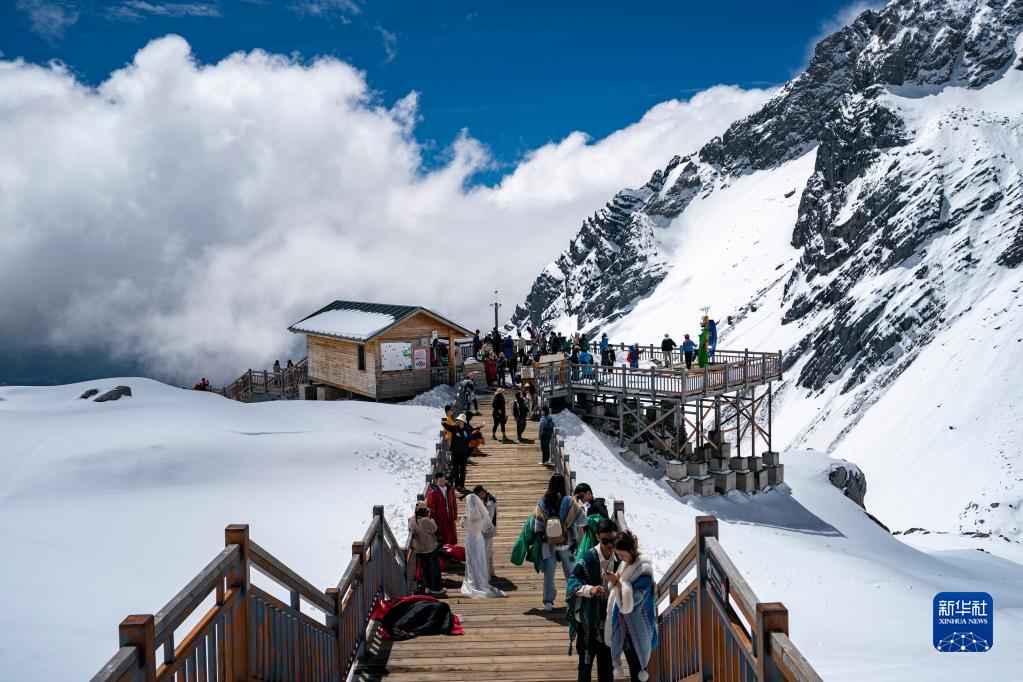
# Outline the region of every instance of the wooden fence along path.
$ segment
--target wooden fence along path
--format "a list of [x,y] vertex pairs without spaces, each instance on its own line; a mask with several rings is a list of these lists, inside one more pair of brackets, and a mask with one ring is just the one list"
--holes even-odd
[[[353,543],[353,556],[338,585],[321,591],[249,538],[247,525],[232,525],[226,529],[224,549],[156,615],[129,615],[119,627],[120,649],[93,678],[93,682],[200,682],[390,680],[454,681],[459,680],[576,680],[577,656],[568,654],[563,598],[550,613],[541,608],[542,578],[528,562],[521,568],[508,562],[512,546],[553,471],[540,465],[537,424],[529,421],[526,436],[533,443],[488,443],[468,467],[467,486],[482,483],[499,499],[499,532],[495,540],[495,585],[506,592],[507,598],[475,600],[460,597],[461,568],[448,569],[444,575],[452,610],[462,618],[466,635],[393,642],[379,637],[368,617],[376,598],[407,596],[413,568],[407,542],[399,543],[378,506],[361,541]],[[787,611],[781,604],[760,602],[718,541],[715,517],[698,517],[695,536],[657,586],[660,643],[651,660],[650,679],[659,682],[775,680],[811,681],[820,679],[788,637]],[[569,491],[576,482],[558,433],[553,448],[555,471],[565,474]],[[480,405],[488,438],[490,396],[480,396]],[[614,515],[621,528],[627,528],[624,503],[616,501]],[[440,444],[430,469],[446,465],[444,448]],[[556,585],[563,596],[564,580],[558,567]],[[268,582],[262,587],[252,583],[253,575]],[[457,410],[465,409],[460,395]]]
[[[567,395],[571,393],[618,394],[680,399],[709,397],[780,379],[782,375],[782,354],[745,351],[717,351],[713,363],[701,369],[694,362],[692,370],[687,371],[676,350],[672,368],[661,365],[643,369],[626,367],[619,361],[611,372],[599,366],[599,355],[595,355],[595,366],[577,365],[564,362],[538,365],[534,371],[535,381],[540,389],[553,396]],[[661,360],[661,351],[657,349],[652,357]]]
[[230,399],[244,401],[264,399],[291,398],[297,397],[300,384],[308,383],[308,359],[304,358],[297,363],[279,371],[249,369],[234,381],[221,389],[213,390]]

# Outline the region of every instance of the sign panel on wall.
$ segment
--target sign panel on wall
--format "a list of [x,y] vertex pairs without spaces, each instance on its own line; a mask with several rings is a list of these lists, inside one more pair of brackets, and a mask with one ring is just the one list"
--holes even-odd
[[413,351],[411,342],[384,342],[380,344],[381,354],[381,368],[383,372],[407,371],[411,371],[413,367]]
[[427,348],[414,348],[414,366],[415,370],[424,370],[429,368],[429,352]]

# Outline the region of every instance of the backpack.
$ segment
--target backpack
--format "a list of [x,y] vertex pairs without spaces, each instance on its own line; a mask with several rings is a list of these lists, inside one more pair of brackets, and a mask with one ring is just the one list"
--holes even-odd
[[559,515],[547,518],[545,524],[545,531],[548,543],[553,546],[563,545],[571,539],[566,530],[566,524],[570,529],[581,510],[579,503],[572,499],[572,505],[563,524]]

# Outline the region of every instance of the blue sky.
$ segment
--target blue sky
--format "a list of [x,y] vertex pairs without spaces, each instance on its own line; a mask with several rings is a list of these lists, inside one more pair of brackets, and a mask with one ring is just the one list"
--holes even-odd
[[[0,382],[47,382],[135,372],[192,385],[201,375],[227,382],[245,368],[271,366],[274,358],[301,357],[300,339],[286,331],[288,324],[336,298],[428,305],[473,327],[485,324],[493,289],[499,289],[506,313],[524,299],[535,276],[567,245],[583,221],[622,188],[639,186],[677,154],[687,155],[763,104],[774,87],[800,72],[816,39],[846,23],[861,6],[837,2],[621,3],[368,3],[361,0],[0,0],[0,178],[0,229],[14,235],[0,240],[0,290],[19,291],[0,317]],[[467,274],[488,253],[508,256],[478,283]],[[33,279],[41,267],[54,274],[43,281]],[[110,81],[110,73],[128,64],[136,65]],[[55,60],[68,69],[39,67]],[[290,61],[251,52],[257,48]],[[242,50],[246,59],[223,59]]]
[[160,0],[4,0],[0,15],[0,50],[8,60],[17,56],[36,63],[59,58],[89,83],[96,83],[127,62],[149,40],[173,32],[185,37],[201,62],[214,62],[233,51],[259,48],[309,59],[319,55],[333,55],[365,71],[370,85],[387,105],[415,89],[421,96],[417,139],[427,145],[427,163],[438,162],[463,127],[489,147],[499,167],[487,174],[496,177],[529,150],[579,129],[598,139],[638,119],[658,101],[684,97],[718,83],[757,87],[785,82],[803,67],[811,43],[852,7],[847,0],[804,2],[569,3],[363,2],[356,0],[200,0],[192,2],[164,2]]

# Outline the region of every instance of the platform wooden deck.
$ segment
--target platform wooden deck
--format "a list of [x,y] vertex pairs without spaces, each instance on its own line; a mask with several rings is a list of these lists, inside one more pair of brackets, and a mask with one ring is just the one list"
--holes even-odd
[[[471,459],[467,472],[467,488],[481,483],[498,499],[498,533],[495,539],[494,561],[497,578],[492,583],[507,593],[506,599],[468,599],[460,596],[461,569],[445,571],[445,584],[453,612],[459,616],[467,634],[462,636],[421,638],[403,642],[387,642],[377,635],[367,647],[367,654],[355,671],[354,679],[404,681],[506,680],[555,682],[576,680],[577,656],[567,654],[568,636],[564,613],[564,578],[558,566],[556,581],[559,597],[552,612],[542,611],[542,575],[535,573],[529,561],[521,568],[510,563],[510,553],[525,520],[544,491],[553,470],[539,465],[540,453],[537,422],[529,421],[524,437],[531,443],[494,442],[490,439],[492,395],[478,396],[482,416],[474,418],[475,423],[485,422],[486,443],[480,455]],[[505,389],[510,417],[513,392]],[[514,420],[509,419],[508,437],[514,439]]]

